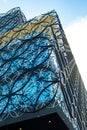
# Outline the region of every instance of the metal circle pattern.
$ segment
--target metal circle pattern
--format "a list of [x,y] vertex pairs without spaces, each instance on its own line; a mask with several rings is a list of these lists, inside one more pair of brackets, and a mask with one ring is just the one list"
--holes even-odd
[[34,40],[28,40],[28,38],[24,40],[17,41],[17,43],[13,42],[2,48],[0,60],[0,89],[1,87],[0,94],[0,107],[0,114],[1,120],[6,119],[9,114],[14,117],[15,116],[20,116],[20,114],[27,112],[35,112],[43,108],[52,101],[55,96],[56,92],[57,92],[58,82],[57,78],[54,72],[51,67],[51,61],[50,56],[53,55],[54,47],[53,45],[50,45],[50,41],[46,39],[43,39],[39,37]]

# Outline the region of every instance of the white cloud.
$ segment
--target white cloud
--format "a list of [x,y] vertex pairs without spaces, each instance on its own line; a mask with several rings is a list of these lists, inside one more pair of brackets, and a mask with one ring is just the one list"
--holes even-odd
[[75,21],[70,25],[66,28],[65,29],[66,36],[68,40],[70,46],[73,54],[75,58],[76,62],[82,77],[84,83],[87,90],[87,17],[83,17],[85,18],[82,18],[77,21]]

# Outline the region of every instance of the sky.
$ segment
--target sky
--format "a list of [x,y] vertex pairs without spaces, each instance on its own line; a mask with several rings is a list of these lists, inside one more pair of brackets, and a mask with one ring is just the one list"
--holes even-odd
[[0,13],[4,13],[11,9],[15,7],[20,7],[22,11],[25,15],[27,18],[27,20],[34,17],[52,10],[55,9],[55,10],[59,16],[60,20],[66,35],[68,41],[73,54],[77,65],[81,75],[86,88],[87,89],[87,54],[87,0],[0,0]]

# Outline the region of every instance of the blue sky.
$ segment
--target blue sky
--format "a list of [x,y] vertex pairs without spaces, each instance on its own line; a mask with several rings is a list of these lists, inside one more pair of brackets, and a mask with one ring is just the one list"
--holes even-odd
[[87,15],[87,0],[43,0],[45,1],[41,0],[0,0],[0,11],[1,13],[5,12],[14,7],[19,6],[20,6],[21,9],[25,14],[28,19],[37,15],[41,15],[39,14],[44,13],[51,10],[55,9],[59,15],[60,18],[62,22],[63,26],[68,26],[68,24],[69,24],[74,20],[78,18],[83,17],[86,15]]
[[87,0],[0,0],[0,13],[2,13],[6,12],[11,9],[19,6],[24,13],[27,18],[28,19],[32,18],[41,14],[45,13],[54,9],[56,10],[58,14],[63,27],[68,40],[70,46],[74,56],[80,72],[83,80],[86,87],[87,89],[87,63],[86,59],[87,55]]

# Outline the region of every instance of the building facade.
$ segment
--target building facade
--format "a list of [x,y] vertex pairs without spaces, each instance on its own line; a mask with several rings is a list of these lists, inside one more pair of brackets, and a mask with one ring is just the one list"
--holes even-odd
[[58,16],[54,10],[38,17],[36,17],[27,21],[24,15],[19,8],[15,8],[5,13],[0,15],[0,55],[0,109],[0,126],[2,129],[12,124],[26,120],[44,116],[49,115],[55,113],[59,116],[68,128],[70,130],[86,130],[87,118],[87,93],[85,88],[80,74],[74,58],[68,43],[63,29]]

